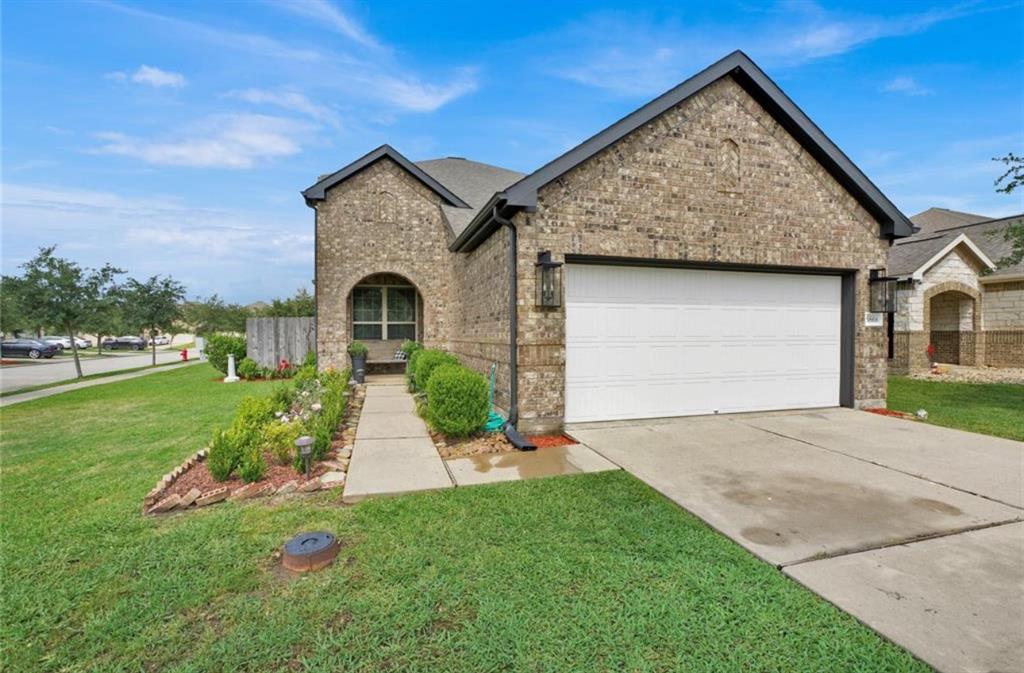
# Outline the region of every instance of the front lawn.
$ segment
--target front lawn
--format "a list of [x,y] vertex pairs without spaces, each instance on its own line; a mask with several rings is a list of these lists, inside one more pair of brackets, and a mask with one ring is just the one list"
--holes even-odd
[[1024,441],[1024,385],[1006,384],[976,384],[921,380],[900,376],[891,376],[888,383],[888,408],[911,413],[924,408],[928,413],[928,422],[943,426]]
[[[930,669],[716,533],[625,473],[617,472],[468,488],[340,506],[336,491],[284,501],[233,503],[163,518],[140,517],[140,501],[158,477],[204,443],[217,423],[227,423],[238,400],[246,394],[268,394],[274,383],[220,384],[207,364],[72,392],[3,409],[0,528],[2,592],[0,668],[7,671],[583,671],[926,671]],[[345,543],[337,564],[298,580],[280,571],[272,555],[294,532],[321,529],[333,531]]]

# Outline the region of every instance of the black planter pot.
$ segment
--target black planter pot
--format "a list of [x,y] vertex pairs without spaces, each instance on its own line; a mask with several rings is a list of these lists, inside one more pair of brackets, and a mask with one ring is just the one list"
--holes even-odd
[[365,355],[356,356],[351,354],[350,356],[352,367],[352,376],[356,382],[361,384],[365,382],[366,359]]

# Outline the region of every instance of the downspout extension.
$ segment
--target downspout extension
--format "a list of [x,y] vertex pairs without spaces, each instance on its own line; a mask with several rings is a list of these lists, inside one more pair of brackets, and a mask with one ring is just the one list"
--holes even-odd
[[505,437],[519,450],[536,450],[535,446],[514,427],[518,420],[518,352],[517,263],[518,236],[515,224],[501,216],[496,205],[491,212],[494,221],[508,229],[510,238],[508,259],[509,273],[509,317],[510,323],[509,346],[509,359],[510,399],[508,420],[504,428]]

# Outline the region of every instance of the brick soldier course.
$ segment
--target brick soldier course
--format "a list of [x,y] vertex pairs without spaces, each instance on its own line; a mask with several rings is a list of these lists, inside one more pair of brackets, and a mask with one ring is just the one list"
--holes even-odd
[[[854,279],[852,402],[859,406],[885,405],[888,344],[885,327],[866,327],[869,269],[885,273],[891,240],[911,233],[909,221],[822,135],[746,57],[737,52],[691,79],[657,100],[527,177],[457,158],[413,164],[386,145],[317,182],[303,194],[316,212],[317,349],[322,365],[341,367],[353,333],[349,314],[352,289],[373,274],[394,274],[414,285],[422,299],[422,342],[456,352],[466,364],[485,373],[492,362],[498,364],[497,406],[506,412],[511,402],[508,302],[510,227],[501,223],[507,217],[516,228],[518,402],[519,428],[530,433],[561,428],[565,405],[565,307],[543,308],[534,305],[537,252],[549,251],[556,262],[574,255],[686,263],[843,270]],[[535,181],[535,202],[519,206],[508,201]],[[476,181],[473,171],[489,174]]]

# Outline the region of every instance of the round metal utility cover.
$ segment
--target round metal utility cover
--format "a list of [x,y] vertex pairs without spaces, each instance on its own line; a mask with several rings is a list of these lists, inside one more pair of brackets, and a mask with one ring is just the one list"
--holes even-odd
[[293,571],[302,572],[320,569],[330,564],[339,553],[340,545],[335,536],[329,532],[316,532],[302,533],[293,538],[284,545],[283,560],[284,567]]

